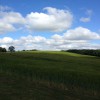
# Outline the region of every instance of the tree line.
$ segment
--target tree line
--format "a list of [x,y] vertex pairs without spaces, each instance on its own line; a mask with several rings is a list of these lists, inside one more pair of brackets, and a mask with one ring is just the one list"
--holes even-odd
[[6,52],[8,51],[4,48],[0,47],[0,52]]
[[[9,52],[15,52],[15,47],[14,46],[10,46],[8,49]],[[0,47],[0,52],[7,52],[6,48]]]
[[70,49],[65,51],[75,53],[86,55],[96,56],[100,57],[100,50],[87,49],[79,49],[81,50],[77,49]]

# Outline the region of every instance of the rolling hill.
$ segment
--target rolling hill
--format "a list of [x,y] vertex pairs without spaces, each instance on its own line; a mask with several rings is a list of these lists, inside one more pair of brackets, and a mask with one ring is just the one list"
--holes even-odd
[[56,51],[30,51],[26,52],[25,50],[25,52],[5,53],[0,53],[0,100],[99,100],[100,98],[100,59],[99,57],[83,55],[73,53]]

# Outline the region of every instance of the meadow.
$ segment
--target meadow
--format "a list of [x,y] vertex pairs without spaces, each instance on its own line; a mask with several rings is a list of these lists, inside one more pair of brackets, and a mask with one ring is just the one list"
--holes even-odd
[[55,51],[23,51],[25,52],[4,53],[0,53],[0,100],[100,100],[100,57],[90,56],[72,53],[67,52]]

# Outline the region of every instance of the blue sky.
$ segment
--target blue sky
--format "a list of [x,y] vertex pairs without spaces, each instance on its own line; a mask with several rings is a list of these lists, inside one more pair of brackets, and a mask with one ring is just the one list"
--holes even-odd
[[99,8],[100,0],[0,0],[0,46],[7,48],[11,45],[15,45],[16,50],[30,49],[49,50],[60,50],[65,49],[63,50],[70,49],[100,49],[100,13]]

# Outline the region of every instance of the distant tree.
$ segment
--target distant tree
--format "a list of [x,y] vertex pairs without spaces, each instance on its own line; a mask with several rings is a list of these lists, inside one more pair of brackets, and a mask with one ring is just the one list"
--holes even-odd
[[29,50],[32,51],[39,51],[36,49],[31,49],[33,50]]
[[2,52],[6,52],[8,51],[4,48],[2,48]]
[[0,52],[7,52],[5,48],[0,47]]
[[13,46],[11,46],[7,49],[11,52],[15,52],[15,47]]
[[26,50],[21,50],[24,51]]

